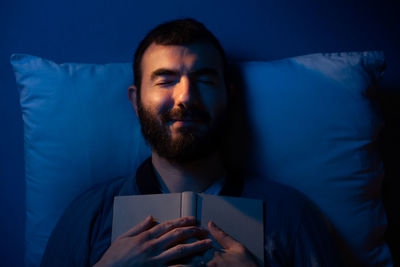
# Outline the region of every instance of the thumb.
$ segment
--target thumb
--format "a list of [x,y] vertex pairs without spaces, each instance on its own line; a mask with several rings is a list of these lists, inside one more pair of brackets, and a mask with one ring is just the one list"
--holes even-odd
[[211,234],[218,243],[225,249],[230,249],[239,245],[240,246],[241,244],[235,240],[221,229],[213,222],[211,220],[208,224],[208,228],[209,228]]

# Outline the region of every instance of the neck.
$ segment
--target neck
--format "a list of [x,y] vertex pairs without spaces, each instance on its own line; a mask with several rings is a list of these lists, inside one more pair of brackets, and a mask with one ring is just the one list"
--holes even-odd
[[213,153],[207,157],[190,162],[184,163],[179,163],[168,161],[167,159],[160,157],[154,150],[152,153],[152,162],[160,185],[170,193],[175,193],[187,191],[201,192],[208,188],[211,184],[225,175],[225,170],[223,166],[222,161],[218,152]]

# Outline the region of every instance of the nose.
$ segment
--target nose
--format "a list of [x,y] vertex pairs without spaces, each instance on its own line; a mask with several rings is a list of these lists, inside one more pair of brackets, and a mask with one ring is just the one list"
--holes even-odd
[[194,103],[193,102],[197,101],[197,92],[195,87],[187,76],[182,76],[178,84],[176,85],[175,90],[175,105],[178,106],[182,106],[187,107]]

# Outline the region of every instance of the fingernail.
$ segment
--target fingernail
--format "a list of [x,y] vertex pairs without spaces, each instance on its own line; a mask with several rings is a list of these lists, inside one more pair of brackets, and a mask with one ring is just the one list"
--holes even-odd
[[157,220],[151,215],[149,215],[146,219],[146,220],[150,220],[150,222],[155,223],[157,223]]
[[212,227],[216,229],[221,231],[221,228],[212,221],[211,222]]

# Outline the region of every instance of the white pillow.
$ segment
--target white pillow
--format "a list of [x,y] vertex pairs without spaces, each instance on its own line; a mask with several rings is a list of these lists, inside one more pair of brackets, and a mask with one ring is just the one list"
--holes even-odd
[[[355,53],[315,54],[269,62],[245,62],[238,65],[242,72],[246,89],[245,96],[255,145],[251,157],[254,164],[247,172],[251,175],[269,178],[291,186],[306,194],[323,212],[337,231],[338,237],[350,261],[381,266],[391,264],[391,255],[382,237],[387,223],[380,196],[380,188],[382,180],[382,166],[373,147],[381,122],[366,94],[367,89],[383,70],[384,60],[381,52],[362,52]],[[58,63],[30,55],[14,54],[11,59],[19,89],[24,125],[27,205],[26,247],[27,264],[35,266],[39,263],[48,238],[56,222],[66,206],[80,193],[94,184],[120,176],[133,176],[136,168],[150,152],[141,135],[136,116],[127,98],[127,88],[132,82],[131,63],[95,64]],[[261,179],[251,186],[258,191]]]

